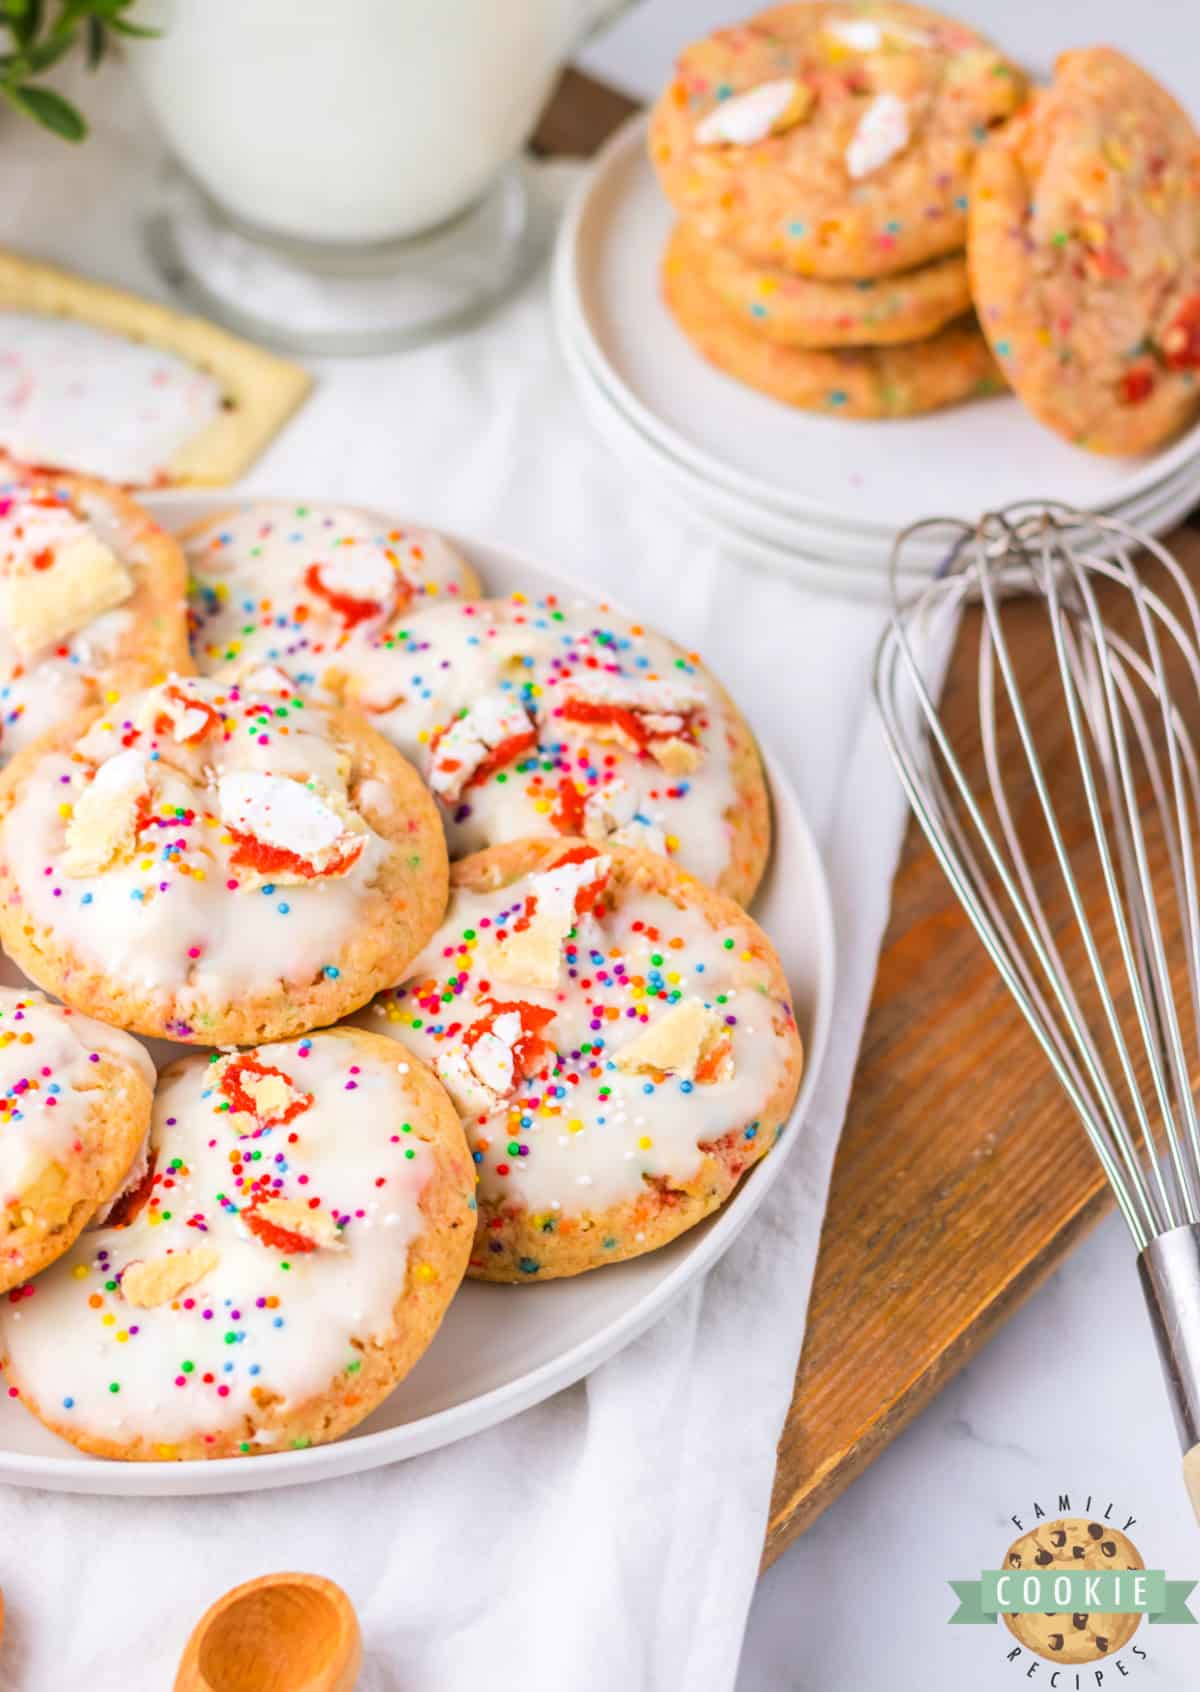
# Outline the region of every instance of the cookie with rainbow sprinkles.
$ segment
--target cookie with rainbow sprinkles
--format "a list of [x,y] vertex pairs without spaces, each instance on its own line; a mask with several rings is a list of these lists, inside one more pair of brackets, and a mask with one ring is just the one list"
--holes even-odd
[[984,146],[974,167],[968,260],[980,319],[1008,381],[1035,417],[1068,440],[1100,453],[1128,455],[1150,451],[1200,414],[1200,136],[1186,113],[1147,72],[1111,48],[1099,47],[1061,54],[1051,87],[1038,91],[1016,121]]
[[478,1229],[468,1274],[478,1279],[529,1284],[616,1263],[666,1244],[726,1202],[747,1170],[770,1151],[787,1122],[800,1082],[804,1059],[780,962],[763,933],[741,908],[652,852],[582,841],[529,840],[493,847],[453,866],[450,912],[404,982],[375,1002],[368,1020],[432,1066],[458,1107],[478,1172]]
[[739,711],[697,655],[603,605],[551,596],[536,601],[518,593],[510,599],[449,603],[412,614],[369,661],[360,662],[346,696],[423,772],[442,812],[452,859],[518,837],[577,836],[658,850],[728,895],[747,902],[761,878],[769,848],[771,822],[756,742]]
[[921,6],[885,0],[860,5],[802,1],[769,9],[685,48],[652,117],[649,150],[667,198],[708,240],[730,247],[751,263],[825,279],[858,279],[892,274],[961,248],[964,240],[969,172],[978,146],[1021,102],[1025,82],[1017,69],[976,31]]
[[83,1235],[68,1255],[0,1305],[0,1338],[10,1390],[47,1426],[85,1451],[108,1458],[156,1460],[233,1457],[305,1447],[337,1438],[359,1423],[410,1370],[428,1347],[463,1276],[473,1233],[473,1171],[457,1118],[441,1086],[397,1044],[359,1030],[337,1028],[242,1052],[188,1055],[160,1077],[145,1175],[103,1225]]
[[710,363],[732,378],[792,407],[845,418],[874,419],[909,417],[1001,391],[1005,384],[986,340],[972,316],[960,318],[927,339],[893,345],[816,348],[777,344],[748,327],[712,292],[673,237],[664,256],[661,280],[664,301],[682,332]]
[[61,1256],[94,1218],[103,1216],[128,1182],[141,1178],[156,1074],[144,1046],[127,1034],[50,1001],[33,989],[0,987],[0,1293],[5,1293]]
[[282,677],[267,675],[255,689],[204,678],[177,678],[75,718],[20,753],[0,777],[0,939],[11,958],[33,979],[77,1008],[135,1032],[188,1042],[247,1044],[331,1023],[398,978],[440,922],[447,897],[447,858],[438,811],[415,770],[356,714],[305,702]]
[[449,540],[428,528],[394,523],[359,509],[321,502],[259,499],[191,524],[180,536],[190,572],[189,602],[194,659],[201,673],[234,672],[263,662],[279,666],[296,683],[333,701],[339,700],[360,656],[385,642],[396,622],[418,608],[446,599],[476,598],[482,589],[475,571]]
[[797,276],[778,267],[753,265],[733,250],[707,241],[687,223],[680,223],[671,237],[669,262],[687,265],[741,327],[782,346],[816,348],[881,346],[923,340],[972,309],[965,256],[959,253],[946,255],[912,270],[887,277],[831,282]]
[[18,472],[0,459],[0,764],[51,728],[116,691],[147,685],[170,673],[189,670],[185,598],[186,568],[179,546],[130,498],[110,485],[81,477]]

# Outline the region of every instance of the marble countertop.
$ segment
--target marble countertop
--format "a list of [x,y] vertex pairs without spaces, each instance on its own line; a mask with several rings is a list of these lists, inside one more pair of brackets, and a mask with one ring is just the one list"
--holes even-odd
[[[1070,1494],[1074,1512],[1102,1515],[1110,1502],[1115,1526],[1137,1517],[1129,1531],[1148,1565],[1166,1568],[1173,1579],[1200,1576],[1200,1536],[1182,1484],[1179,1450],[1142,1301],[1131,1240],[1119,1216],[1107,1220],[914,1424],[762,1579],[752,1607],[737,1692],[996,1692],[1022,1685],[1050,1687],[1051,1666],[1043,1663],[1026,1679],[1033,1659],[1006,1660],[1015,1642],[1003,1628],[951,1628],[946,1623],[956,1604],[947,1581],[977,1577],[983,1567],[995,1567],[1020,1528],[1032,1526],[1035,1499],[1054,1517],[1060,1493]],[[1094,1669],[1080,1670],[1080,1688],[1193,1688],[1200,1665],[1200,1639],[1192,1629],[1141,1626],[1134,1642],[1148,1653],[1144,1663],[1123,1652],[1127,1681],[1110,1666],[1099,1684]],[[1064,1671],[1055,1692],[1077,1692]]]
[[[737,1692],[987,1692],[1024,1685],[1051,1687],[1053,1667],[1028,1656],[1007,1660],[1015,1642],[1003,1628],[949,1628],[955,1600],[947,1581],[974,1577],[997,1562],[1022,1525],[1033,1525],[1035,1500],[1053,1517],[1064,1492],[1078,1513],[1105,1513],[1119,1526],[1136,1516],[1130,1532],[1148,1564],[1179,1578],[1200,1577],[1200,1537],[1183,1488],[1178,1447],[1141,1298],[1131,1241],[1118,1217],[1100,1227],[928,1410],[762,1579],[752,1609]],[[1106,40],[1131,52],[1200,111],[1200,56],[1192,9],[1174,0],[1147,0],[1139,7],[1109,0],[955,0],[954,13],[978,24],[1033,68],[1046,67],[1064,47]],[[753,9],[737,0],[647,0],[583,57],[588,69],[648,99],[664,81],[677,46]],[[1142,1626],[1133,1641],[1147,1656],[1121,1652],[1121,1661],[1059,1674],[1054,1692],[1111,1692],[1112,1687],[1191,1688],[1197,1684],[1200,1638],[1192,1629]]]

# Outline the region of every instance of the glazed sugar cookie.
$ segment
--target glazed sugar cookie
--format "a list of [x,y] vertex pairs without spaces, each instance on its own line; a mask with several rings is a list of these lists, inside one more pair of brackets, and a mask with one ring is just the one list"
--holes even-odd
[[739,381],[791,406],[850,418],[871,419],[912,416],[1000,390],[1003,384],[987,343],[972,318],[961,319],[927,340],[893,346],[820,350],[774,344],[734,318],[672,246],[665,257],[662,278],[664,301],[687,337],[710,363]]
[[669,1241],[724,1203],[748,1168],[776,1143],[796,1096],[804,1060],[781,967],[765,936],[740,908],[652,853],[573,842],[525,841],[496,847],[455,865],[450,914],[404,983],[375,1003],[373,1020],[432,1065],[459,1108],[479,1173],[479,1230],[469,1272],[476,1278],[520,1282],[569,1275],[647,1252]]
[[193,677],[129,696],[65,726],[20,754],[0,778],[0,940],[25,972],[78,1008],[140,1033],[222,1045],[282,1036],[334,1021],[395,979],[441,921],[446,899],[446,854],[437,810],[413,768],[355,714],[304,703],[288,690],[258,693]]
[[749,729],[720,685],[693,654],[599,604],[514,598],[445,606],[413,616],[357,675],[351,697],[377,727],[422,769],[442,809],[452,858],[504,841],[538,835],[580,835],[664,852],[721,891],[747,902],[761,877],[769,846],[769,811],[759,758]]
[[885,0],[875,4],[807,3],[774,7],[687,48],[653,114],[649,148],[667,197],[709,240],[732,247],[751,263],[829,279],[855,279],[899,272],[963,247],[969,169],[980,140],[1019,105],[1023,90],[1021,74],[977,33],[926,8]]
[[850,282],[826,282],[800,277],[776,268],[751,265],[731,249],[711,244],[683,222],[672,233],[668,262],[690,267],[729,314],[763,338],[787,346],[819,348],[884,345],[914,341],[927,337],[972,308],[965,258],[957,253],[896,276]]
[[84,1235],[70,1254],[0,1310],[0,1331],[10,1387],[54,1431],[97,1456],[142,1460],[238,1456],[328,1442],[354,1427],[404,1377],[426,1350],[463,1276],[473,1232],[471,1164],[454,1111],[433,1076],[391,1042],[357,1030],[338,1029],[227,1056],[191,1054],[160,1076],[146,1177],[109,1223]]
[[475,572],[445,538],[425,529],[384,524],[370,513],[338,506],[277,501],[256,501],[201,521],[180,536],[191,574],[190,601],[193,653],[198,668],[205,674],[265,662],[279,666],[298,684],[332,699],[340,699],[357,654],[386,641],[396,620],[440,597],[476,598],[481,588]]
[[1064,437],[1100,453],[1136,454],[1156,447],[1200,412],[1200,141],[1188,116],[1150,76],[1113,49],[1095,48],[1061,55],[1051,88],[1039,91],[1010,128],[990,140],[976,163],[970,223],[970,268],[980,319],[1010,383],[1037,418]]
[[23,476],[0,463],[0,761],[5,760],[41,734],[114,691],[146,685],[173,671],[188,670],[185,601],[186,570],[178,545],[129,498],[106,484],[68,476]]
[[85,1225],[112,1202],[124,1182],[140,1170],[150,1121],[155,1072],[145,1048],[129,1035],[55,1004],[31,989],[0,988],[0,1292],[6,1292],[67,1251]]
[[[1004,1568],[1079,1569],[1142,1569],[1145,1563],[1127,1536],[1107,1524],[1084,1518],[1067,1518],[1045,1523],[1014,1541],[1004,1559]],[[1072,1664],[1094,1662],[1121,1649],[1135,1633],[1142,1617],[1138,1614],[1074,1614],[1004,1614],[1004,1620],[1010,1632],[1023,1644],[1051,1660]]]

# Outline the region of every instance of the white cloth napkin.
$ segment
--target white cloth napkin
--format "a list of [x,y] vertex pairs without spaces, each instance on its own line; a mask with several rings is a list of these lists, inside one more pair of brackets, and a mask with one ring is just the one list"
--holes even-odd
[[[621,470],[586,424],[553,341],[544,268],[519,297],[478,330],[410,355],[319,364],[317,395],[253,473],[250,488],[357,499],[526,549],[594,593],[609,592],[712,662],[794,780],[830,867],[839,933],[839,1001],[832,1047],[810,1112],[770,1198],[717,1269],[653,1329],[577,1387],[493,1430],[423,1458],[356,1478],[268,1493],[198,1500],[119,1501],[0,1488],[0,1580],[8,1606],[0,1686],[30,1692],[166,1688],[192,1622],[226,1586],[273,1569],[306,1568],[340,1580],[358,1606],[365,1640],[364,1692],[466,1692],[520,1684],[528,1692],[729,1692],[761,1550],[778,1436],[791,1391],[832,1162],[886,915],[903,809],[868,702],[869,667],[883,612],[819,597],[745,567],[728,549],[665,514]],[[154,160],[133,99],[118,80],[82,153],[5,124],[0,131],[5,166],[0,239],[115,281],[154,290],[134,237],[134,209]]]

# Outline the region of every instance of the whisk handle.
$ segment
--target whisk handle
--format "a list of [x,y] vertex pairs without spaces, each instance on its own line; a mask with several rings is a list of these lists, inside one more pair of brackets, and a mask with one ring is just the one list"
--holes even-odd
[[1138,1257],[1139,1270],[1184,1455],[1183,1464],[1184,1480],[1195,1512],[1200,1522],[1200,1226],[1184,1225],[1153,1238]]
[[1200,1521],[1200,1443],[1185,1453],[1183,1460],[1183,1468],[1185,1483],[1198,1521]]

